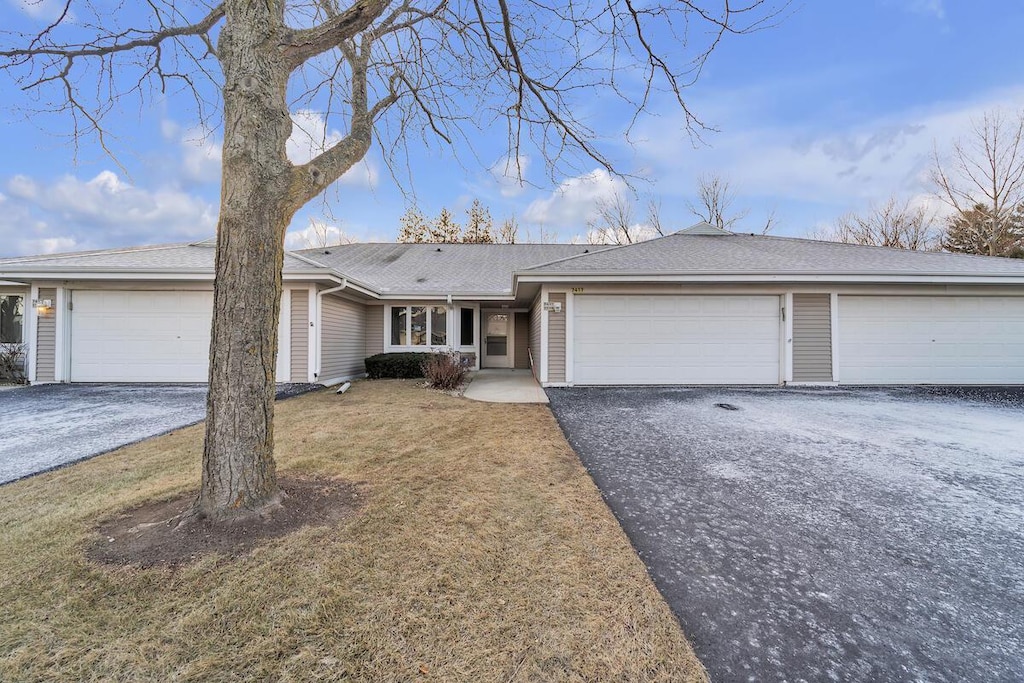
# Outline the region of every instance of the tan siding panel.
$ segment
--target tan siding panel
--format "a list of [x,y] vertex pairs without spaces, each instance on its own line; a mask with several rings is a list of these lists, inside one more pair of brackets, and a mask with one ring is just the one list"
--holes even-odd
[[309,317],[308,313],[309,305],[309,292],[305,290],[291,290],[291,382],[308,382],[309,354]]
[[323,298],[323,304],[320,333],[322,346],[321,351],[322,365],[318,381],[352,377],[363,374],[365,370],[364,362],[365,354],[366,322],[365,305],[328,295]]
[[527,313],[515,313],[515,330],[514,367],[517,369],[530,369],[528,351],[530,344],[530,315]]
[[54,308],[47,312],[38,314],[36,342],[36,382],[55,382],[56,348],[56,288],[41,288],[39,292],[39,299],[50,299],[54,304]]
[[562,293],[553,293],[549,295],[549,301],[562,304],[562,312],[549,311],[548,328],[549,337],[548,344],[548,382],[565,382],[566,346],[566,295]]
[[793,294],[793,382],[832,382],[832,358],[830,294]]
[[364,358],[384,352],[384,306],[366,306],[365,339]]
[[533,307],[530,312],[529,329],[529,352],[532,357],[533,363],[532,371],[535,377],[539,379],[539,374],[541,355],[541,334],[542,304],[539,296],[534,302]]

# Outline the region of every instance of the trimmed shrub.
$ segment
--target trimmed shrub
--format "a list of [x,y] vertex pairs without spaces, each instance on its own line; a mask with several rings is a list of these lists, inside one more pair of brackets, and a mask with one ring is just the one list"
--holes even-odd
[[422,364],[423,374],[431,387],[441,390],[449,391],[458,388],[463,382],[467,373],[467,367],[458,353],[450,353],[438,352],[429,354]]
[[382,353],[366,358],[364,362],[368,377],[372,379],[393,378],[402,379],[423,377],[423,365],[426,354],[414,352],[403,352],[401,353]]

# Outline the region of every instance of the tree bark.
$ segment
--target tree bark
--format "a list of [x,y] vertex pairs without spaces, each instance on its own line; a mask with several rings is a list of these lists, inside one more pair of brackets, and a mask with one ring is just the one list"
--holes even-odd
[[234,0],[225,4],[226,21],[219,39],[218,54],[224,73],[224,138],[221,201],[217,237],[210,372],[201,489],[193,511],[198,517],[219,521],[266,513],[280,505],[281,497],[275,474],[273,424],[276,362],[285,232],[295,210],[288,199],[291,165],[287,160],[286,145],[292,126],[285,94],[289,72],[276,52],[283,25],[283,2],[276,0],[256,3]]

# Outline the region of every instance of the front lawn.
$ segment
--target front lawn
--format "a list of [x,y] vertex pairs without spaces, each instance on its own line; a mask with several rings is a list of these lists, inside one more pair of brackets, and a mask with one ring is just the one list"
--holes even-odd
[[704,671],[619,527],[545,406],[478,403],[429,391],[406,381],[358,382],[343,396],[326,390],[277,405],[277,459],[280,474],[341,478],[357,484],[363,509],[332,526],[308,527],[268,542],[236,560],[213,556],[174,569],[101,566],[84,558],[97,522],[149,500],[170,498],[197,486],[203,427],[191,427],[64,469],[0,487],[0,680],[370,680],[374,681],[705,680]]

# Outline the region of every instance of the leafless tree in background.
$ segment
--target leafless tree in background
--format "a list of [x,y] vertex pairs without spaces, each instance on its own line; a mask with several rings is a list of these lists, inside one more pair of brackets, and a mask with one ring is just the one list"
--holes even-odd
[[939,236],[934,224],[934,214],[921,206],[912,206],[909,200],[900,201],[893,196],[883,204],[871,206],[865,213],[849,213],[836,220],[832,227],[815,235],[818,239],[854,244],[880,246],[911,250],[937,250],[940,246]]
[[985,255],[1002,255],[1001,249],[1014,242],[1011,234],[1015,228],[1015,213],[1024,200],[1024,112],[1017,112],[1011,115],[997,109],[985,113],[980,120],[972,121],[972,128],[967,138],[955,141],[947,158],[941,157],[937,148],[933,154],[932,179],[936,187],[936,194],[953,209],[957,221],[952,222],[961,230],[973,232],[972,236],[961,235],[960,243],[975,243]]
[[[750,208],[735,208],[736,194],[731,182],[717,174],[701,174],[697,181],[697,203],[691,202],[687,205],[690,212],[701,221],[724,230],[739,231],[739,223],[745,220],[750,214]],[[775,211],[770,211],[759,229],[760,234],[767,234],[775,224]]]
[[[190,96],[205,127],[223,130],[222,172],[207,413],[200,493],[189,519],[222,521],[271,512],[281,504],[273,456],[275,374],[285,232],[297,211],[326,190],[365,156],[377,139],[394,175],[407,162],[403,142],[461,144],[472,147],[475,137],[502,124],[510,158],[529,146],[545,161],[550,178],[579,167],[581,161],[615,171],[596,141],[599,135],[578,114],[581,102],[609,96],[638,116],[665,94],[675,102],[691,132],[703,127],[682,93],[699,78],[707,59],[725,37],[768,27],[782,8],[766,0],[651,1],[613,0],[603,3],[495,0],[414,0],[206,1],[158,0],[112,7],[87,0],[67,0],[57,20],[34,35],[0,34],[0,69],[37,97],[43,109],[68,115],[75,138],[92,134],[109,150],[105,116],[131,101],[144,102],[156,96]],[[296,109],[320,110],[345,133],[305,163],[293,163],[286,151]]]

